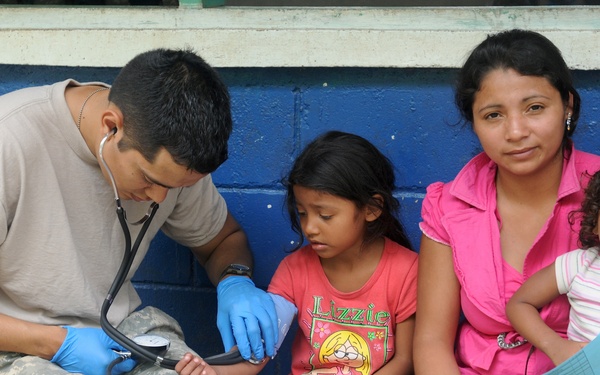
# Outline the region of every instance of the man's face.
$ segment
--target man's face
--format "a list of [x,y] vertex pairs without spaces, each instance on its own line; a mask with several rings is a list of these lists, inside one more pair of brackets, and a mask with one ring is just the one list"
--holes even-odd
[[[114,177],[121,200],[150,201],[160,203],[164,200],[169,189],[183,187],[192,186],[206,175],[186,168],[174,162],[170,154],[163,148],[159,150],[153,163],[148,162],[137,150],[131,149],[121,152],[117,146],[118,138],[112,137],[107,140],[103,154],[104,158]],[[100,162],[105,177],[110,184],[110,179]]]

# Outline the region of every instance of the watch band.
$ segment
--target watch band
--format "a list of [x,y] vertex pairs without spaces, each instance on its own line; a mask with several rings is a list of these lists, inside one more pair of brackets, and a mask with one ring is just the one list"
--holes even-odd
[[237,264],[233,263],[235,264],[231,264],[220,274],[220,279],[227,275],[234,275],[252,277],[252,269],[249,267],[245,265],[239,264]]

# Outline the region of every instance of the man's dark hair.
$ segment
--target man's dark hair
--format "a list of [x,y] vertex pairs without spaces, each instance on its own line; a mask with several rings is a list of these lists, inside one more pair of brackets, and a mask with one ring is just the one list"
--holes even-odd
[[164,147],[173,158],[175,163],[200,173],[210,173],[217,169],[228,157],[228,140],[232,130],[229,93],[216,71],[200,57],[189,50],[156,49],[140,54],[134,58],[120,71],[111,88],[109,98],[122,111],[124,124],[124,136],[119,145],[120,150],[134,149],[140,152],[146,160],[152,163],[158,151]]

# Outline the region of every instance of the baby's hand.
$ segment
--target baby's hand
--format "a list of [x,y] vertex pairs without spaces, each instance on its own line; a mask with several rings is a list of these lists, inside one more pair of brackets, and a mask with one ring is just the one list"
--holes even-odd
[[175,367],[176,372],[181,375],[217,375],[217,372],[200,357],[194,355],[190,353],[186,353],[183,358],[179,361]]
[[564,344],[558,354],[556,354],[550,357],[556,366],[561,364],[574,355],[580,350],[584,348],[587,343],[568,340],[564,340]]

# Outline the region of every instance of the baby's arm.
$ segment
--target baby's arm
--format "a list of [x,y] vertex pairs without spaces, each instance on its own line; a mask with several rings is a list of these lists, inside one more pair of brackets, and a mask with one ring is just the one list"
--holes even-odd
[[506,307],[507,316],[515,329],[534,346],[541,350],[557,365],[563,362],[573,355],[584,346],[584,344],[567,340],[561,337],[542,320],[538,310],[549,303],[560,295],[557,284],[555,272],[555,263],[548,266],[537,272],[520,287],[510,300]]

